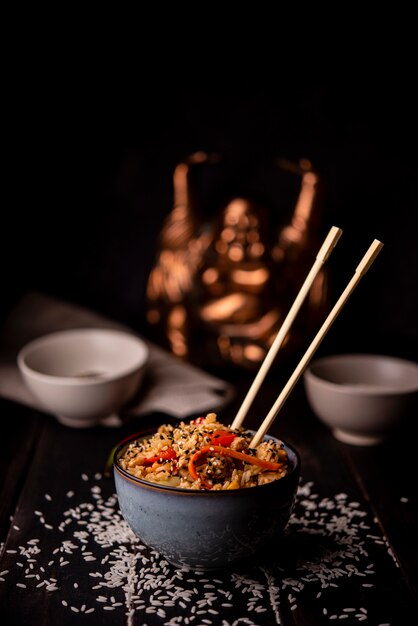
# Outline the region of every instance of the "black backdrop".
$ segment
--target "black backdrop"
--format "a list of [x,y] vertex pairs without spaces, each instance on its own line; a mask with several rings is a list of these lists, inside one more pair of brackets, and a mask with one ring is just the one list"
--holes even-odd
[[178,82],[176,73],[147,79],[131,75],[129,89],[122,81],[89,85],[89,78],[51,82],[51,76],[33,78],[16,94],[9,95],[10,115],[5,124],[10,138],[7,144],[1,250],[3,284],[2,315],[8,311],[18,295],[30,287],[92,307],[145,332],[145,285],[154,256],[158,233],[172,203],[172,171],[177,162],[196,150],[213,150],[222,154],[227,174],[222,184],[208,186],[203,195],[205,211],[217,209],[226,193],[254,191],[271,207],[277,200],[267,181],[276,158],[309,158],[321,174],[325,191],[324,233],[334,223],[346,231],[332,259],[336,295],[375,236],[386,244],[378,260],[353,296],[321,350],[328,352],[339,350],[379,351],[418,358],[417,137],[417,101],[412,80],[368,74],[361,79],[349,72],[338,80],[296,80],[289,84],[268,82],[255,73],[220,82],[207,74]]

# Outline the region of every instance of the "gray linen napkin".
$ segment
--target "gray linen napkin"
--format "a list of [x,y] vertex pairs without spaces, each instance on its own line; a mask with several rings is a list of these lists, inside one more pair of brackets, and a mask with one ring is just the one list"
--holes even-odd
[[[58,300],[37,292],[30,292],[23,296],[9,315],[0,331],[0,396],[16,401],[34,408],[40,408],[24,382],[18,369],[16,359],[19,350],[29,341],[50,332],[75,328],[111,328],[125,330],[129,329],[92,311],[64,301]],[[179,419],[207,411],[217,411],[232,398],[233,392],[231,385],[220,379],[209,374],[194,366],[184,362],[148,341],[142,338],[148,345],[150,353],[146,377],[136,401],[124,410],[124,417],[132,417],[154,412],[162,412]],[[117,425],[120,421],[112,420],[105,425]]]

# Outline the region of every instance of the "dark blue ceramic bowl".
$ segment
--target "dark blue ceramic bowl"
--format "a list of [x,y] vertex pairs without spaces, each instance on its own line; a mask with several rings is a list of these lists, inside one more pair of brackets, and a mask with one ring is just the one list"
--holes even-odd
[[122,456],[130,442],[138,437],[134,435],[117,447],[114,457],[114,476],[121,512],[134,533],[147,545],[155,549],[170,562],[176,565],[208,570],[223,568],[253,556],[282,534],[293,508],[300,475],[300,458],[298,452],[290,445],[284,444],[289,458],[290,472],[284,478],[262,486],[226,491],[197,491],[157,485],[132,476],[117,464],[117,459]]

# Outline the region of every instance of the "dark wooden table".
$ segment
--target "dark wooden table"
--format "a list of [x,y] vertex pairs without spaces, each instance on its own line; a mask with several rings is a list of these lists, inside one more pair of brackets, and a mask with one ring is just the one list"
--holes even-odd
[[[0,526],[2,546],[0,570],[0,613],[2,626],[9,624],[100,624],[228,626],[291,624],[312,626],[333,623],[402,626],[417,624],[418,532],[417,499],[417,447],[415,433],[404,431],[380,446],[361,448],[338,443],[310,412],[301,381],[292,393],[271,431],[296,446],[302,456],[302,479],[296,507],[284,540],[256,562],[230,571],[211,573],[177,570],[132,537],[121,520],[112,476],[105,476],[104,469],[110,449],[126,435],[165,420],[163,415],[150,415],[115,429],[96,428],[81,431],[64,427],[53,418],[4,400],[0,401],[0,418],[4,433],[1,460]],[[277,372],[271,372],[255,403],[246,425],[254,426],[273,403],[282,383]],[[235,374],[230,378],[238,390],[234,401],[220,417],[229,424],[251,381],[247,375]]]

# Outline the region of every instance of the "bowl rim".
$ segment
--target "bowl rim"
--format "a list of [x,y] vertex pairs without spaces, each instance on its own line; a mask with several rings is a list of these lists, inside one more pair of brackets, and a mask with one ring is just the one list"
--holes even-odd
[[[301,466],[301,459],[300,454],[296,448],[283,439],[267,434],[264,439],[280,440],[286,448],[292,452],[295,458],[296,462],[289,473],[281,479],[246,489],[220,490],[205,490],[187,489],[154,483],[132,475],[117,464],[117,460],[122,450],[133,440],[146,437],[157,431],[157,428],[151,428],[144,431],[127,436],[114,447],[112,463],[114,471],[119,473],[121,477],[128,480],[138,486],[162,493],[166,492],[179,495],[196,495],[214,497],[218,496],[223,497],[230,496],[234,497],[243,492],[248,493],[249,489],[254,493],[254,488],[257,492],[261,489],[271,488],[272,485],[290,481],[296,472],[300,472]],[[247,429],[245,431],[255,435],[255,430]]]
[[369,383],[340,383],[332,381],[315,372],[315,366],[339,364],[344,363],[350,360],[356,361],[377,363],[379,361],[383,363],[394,363],[416,369],[418,376],[418,363],[410,360],[394,356],[375,353],[342,353],[321,357],[316,359],[309,364],[304,373],[304,378],[306,382],[314,382],[321,385],[323,388],[335,391],[339,393],[347,393],[368,396],[373,394],[378,395],[401,395],[418,392],[418,384],[392,384],[394,385],[385,384],[385,386]]
[[[137,335],[132,332],[119,329],[95,327],[88,327],[84,328],[77,328],[62,330],[41,335],[25,344],[19,351],[16,358],[19,370],[24,374],[37,381],[56,385],[73,386],[80,386],[84,387],[109,384],[107,383],[118,380],[141,370],[148,362],[150,354],[149,348],[146,342]],[[134,364],[117,372],[105,373],[99,377],[85,378],[78,376],[64,376],[44,373],[32,368],[26,363],[26,359],[31,352],[39,347],[64,337],[88,335],[103,334],[124,337],[140,348],[140,352]]]

